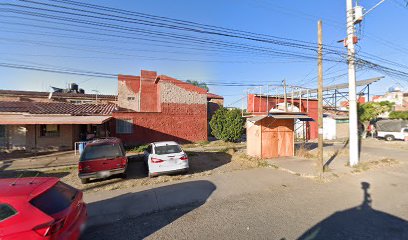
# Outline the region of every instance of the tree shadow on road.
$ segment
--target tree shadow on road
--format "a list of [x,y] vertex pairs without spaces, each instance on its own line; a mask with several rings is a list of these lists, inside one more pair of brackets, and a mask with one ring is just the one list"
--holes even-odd
[[113,239],[117,240],[124,239],[142,239],[152,234],[186,214],[204,204],[216,188],[214,184],[208,181],[200,180],[175,184],[133,193],[128,193],[112,198],[87,204],[89,217],[88,222],[88,226],[80,239]]
[[371,205],[372,201],[371,196],[368,191],[370,184],[366,182],[362,182],[362,188],[364,192],[364,198],[362,204],[356,207],[335,213],[323,220],[307,231],[297,239],[302,240],[321,240],[332,239],[336,240],[351,239],[382,239],[386,240],[395,239],[408,239],[408,222],[405,220],[387,213],[373,209]]

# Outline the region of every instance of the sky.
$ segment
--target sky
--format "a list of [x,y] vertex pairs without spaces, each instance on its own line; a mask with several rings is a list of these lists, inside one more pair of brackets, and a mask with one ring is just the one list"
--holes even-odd
[[[48,67],[58,67],[113,74],[139,75],[142,69],[154,71],[183,80],[196,80],[211,83],[209,87],[211,92],[224,96],[226,106],[240,106],[242,97],[248,86],[221,86],[211,84],[230,82],[246,84],[280,84],[284,78],[289,84],[313,88],[317,88],[317,63],[315,59],[291,58],[232,52],[224,49],[219,51],[187,49],[171,46],[163,46],[153,42],[132,40],[116,37],[119,33],[99,30],[95,27],[89,26],[85,28],[69,22],[57,25],[32,16],[18,14],[7,10],[31,10],[20,6],[43,7],[26,1],[10,0],[2,1],[13,5],[0,7],[0,28],[2,32],[0,38],[0,63]],[[184,0],[89,0],[84,2],[115,8],[221,27],[315,43],[317,39],[317,20],[323,19],[323,43],[343,50],[343,44],[336,41],[346,38],[346,0],[293,0],[289,1],[277,0],[237,0],[233,1],[221,0],[192,1]],[[404,64],[408,62],[408,32],[406,26],[408,19],[408,11],[405,0],[386,0],[383,4],[368,14],[362,23],[357,28],[357,34],[360,40],[356,48],[357,52],[361,51],[399,63]],[[103,94],[117,94],[117,80],[113,78],[103,78],[62,74],[10,68],[0,66],[0,89],[49,91],[50,86],[65,88],[68,83],[76,82],[87,92],[98,91]],[[389,87],[398,86],[408,90],[407,79],[398,79],[370,70],[357,70],[357,80],[380,76],[386,76],[383,80],[372,85],[370,90],[372,94],[383,94]],[[324,85],[347,82],[347,64],[324,61]],[[262,43],[197,34],[183,33],[184,34],[230,41],[235,43],[274,48],[273,44]],[[360,0],[359,4],[368,9],[375,5],[379,0]],[[90,36],[73,30],[98,32],[111,35]],[[32,0],[50,4],[61,4],[48,0]],[[188,46],[179,39],[178,46]],[[138,33],[127,34],[138,38]],[[123,25],[134,27],[135,23]],[[158,29],[147,27],[143,25],[143,29]],[[331,78],[342,74],[341,77]]]

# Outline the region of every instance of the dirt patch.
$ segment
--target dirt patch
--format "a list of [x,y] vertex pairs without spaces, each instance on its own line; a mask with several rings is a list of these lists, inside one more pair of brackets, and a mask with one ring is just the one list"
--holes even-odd
[[55,176],[59,175],[62,181],[86,192],[93,191],[105,191],[128,188],[138,186],[152,185],[165,182],[178,181],[184,179],[220,174],[233,171],[268,166],[267,162],[261,159],[250,157],[245,154],[244,150],[238,148],[232,147],[232,148],[225,147],[221,149],[215,147],[212,151],[208,150],[202,152],[198,151],[186,151],[189,157],[190,168],[188,173],[184,174],[166,175],[153,178],[147,177],[147,170],[140,158],[130,158],[129,162],[127,178],[122,180],[119,176],[113,176],[107,179],[92,180],[87,184],[81,184],[80,180],[77,175],[77,168],[52,169],[41,172],[41,176]]
[[397,160],[388,158],[384,158],[384,159],[374,161],[364,162],[359,163],[358,165],[353,167],[352,173],[358,173],[366,171],[372,169],[381,168],[381,167],[394,165],[399,163]]

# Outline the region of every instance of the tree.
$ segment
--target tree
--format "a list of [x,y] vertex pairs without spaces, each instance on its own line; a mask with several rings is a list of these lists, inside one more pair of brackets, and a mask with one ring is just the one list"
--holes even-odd
[[408,111],[393,111],[389,114],[389,118],[392,119],[399,119],[408,120]]
[[212,130],[212,134],[218,139],[226,141],[230,141],[233,142],[238,140],[242,137],[244,121],[241,114],[241,110],[237,109],[228,110],[227,108],[221,107],[215,113],[212,118],[210,122],[210,126]]
[[193,85],[204,89],[208,91],[209,91],[209,89],[206,83],[204,82],[199,82],[195,80],[187,80],[186,82]]
[[358,106],[358,112],[359,120],[364,126],[364,130],[363,135],[365,136],[366,132],[365,131],[370,122],[371,121],[377,118],[380,114],[391,111],[392,109],[393,103],[392,103],[388,101],[383,101],[385,102],[370,102],[362,104]]
[[368,122],[377,118],[380,114],[391,111],[393,104],[387,101],[383,102],[370,102],[362,104],[358,106],[359,120],[362,122]]

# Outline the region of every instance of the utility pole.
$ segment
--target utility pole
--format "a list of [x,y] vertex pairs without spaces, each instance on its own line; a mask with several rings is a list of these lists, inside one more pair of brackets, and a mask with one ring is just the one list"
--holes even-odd
[[287,99],[286,84],[286,79],[283,80],[284,95],[284,111],[287,112]]
[[321,174],[324,170],[323,167],[323,113],[323,50],[322,27],[322,22],[320,19],[318,22],[318,167]]
[[354,166],[358,164],[359,160],[359,154],[358,131],[358,118],[357,113],[356,90],[356,82],[355,59],[354,36],[355,29],[354,28],[355,19],[354,17],[353,0],[346,0],[347,18],[347,42],[346,40],[348,51],[348,66],[349,88],[349,162],[350,166]]

